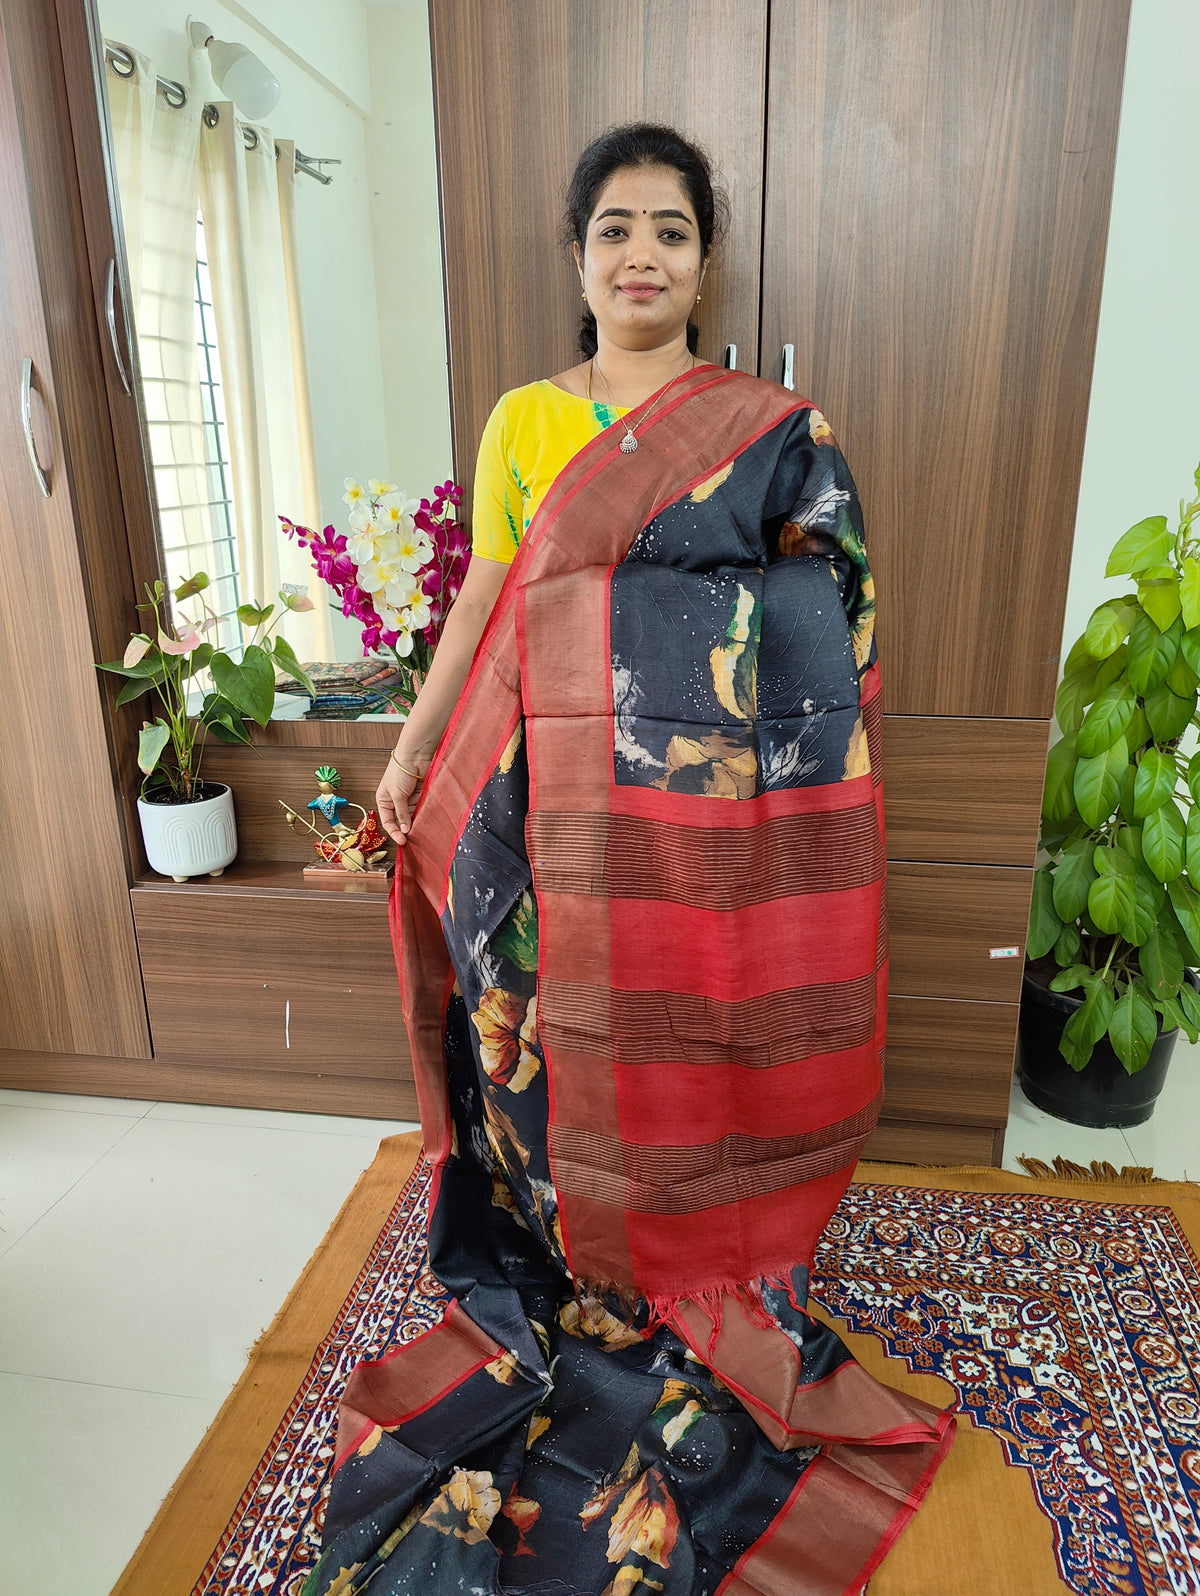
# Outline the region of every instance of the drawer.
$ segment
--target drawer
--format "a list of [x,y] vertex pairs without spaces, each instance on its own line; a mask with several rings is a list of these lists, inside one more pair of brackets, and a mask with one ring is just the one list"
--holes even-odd
[[1002,1154],[1003,1136],[999,1130],[940,1124],[922,1124],[882,1119],[861,1154],[864,1160],[919,1165],[978,1165],[999,1167]]
[[412,1075],[388,928],[386,900],[240,895],[215,888],[174,891],[158,886],[131,893],[155,1057],[191,1062],[255,1064],[259,1068],[353,1077]]
[[[887,868],[891,966],[889,988],[892,995],[1008,1003],[1019,1001],[1033,872],[1031,868],[891,862]],[[1017,948],[1016,957],[992,957],[992,949]]]
[[1043,720],[883,715],[883,777],[888,850],[893,859],[1031,866],[1035,854],[1050,723]]
[[888,1006],[888,1029],[884,1078],[884,1118],[908,1121],[934,1121],[1003,1128],[1007,1121],[1019,1010],[1019,1005],[891,996]]

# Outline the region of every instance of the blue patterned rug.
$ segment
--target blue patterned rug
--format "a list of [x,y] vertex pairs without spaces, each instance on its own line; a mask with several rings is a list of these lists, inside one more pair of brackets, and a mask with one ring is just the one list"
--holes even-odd
[[[1079,1596],[1192,1596],[1200,1591],[1200,1357],[1200,1268],[1179,1219],[1149,1185],[1130,1189],[1131,1202],[1084,1201],[1064,1185],[1053,1195],[878,1184],[853,1185],[830,1223],[817,1255],[812,1296],[853,1331],[876,1336],[909,1370],[948,1381],[972,1424],[999,1437],[1007,1463],[1025,1471],[1038,1505],[1051,1523],[1059,1578]],[[295,1596],[316,1559],[339,1394],[353,1364],[418,1336],[440,1319],[446,1298],[426,1266],[423,1225],[429,1169],[419,1162],[329,1333],[319,1346],[290,1406],[217,1545],[193,1596]]]

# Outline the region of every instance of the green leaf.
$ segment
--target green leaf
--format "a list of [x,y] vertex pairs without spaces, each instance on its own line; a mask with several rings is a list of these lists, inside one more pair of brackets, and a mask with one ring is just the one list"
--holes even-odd
[[1145,519],[1128,530],[1113,547],[1105,569],[1106,577],[1124,574],[1135,574],[1167,559],[1173,540],[1167,528],[1166,516],[1154,516]]
[[1096,663],[1092,661],[1082,669],[1066,675],[1057,690],[1055,700],[1055,715],[1062,731],[1066,734],[1075,734],[1082,722],[1086,706],[1094,695],[1094,684],[1097,671]]
[[1072,784],[1075,803],[1084,819],[1095,829],[1099,829],[1108,820],[1117,804],[1128,763],[1128,750],[1124,737],[1118,737],[1111,747],[1091,758],[1079,758],[1075,767]]
[[1165,679],[1178,654],[1183,633],[1182,622],[1178,619],[1165,631],[1160,630],[1150,616],[1144,612],[1136,617],[1131,628],[1127,649],[1126,674],[1136,692],[1143,695],[1151,688],[1160,685]]
[[214,652],[213,646],[205,641],[199,645],[188,657],[186,667],[183,673],[184,678],[190,678],[209,665]]
[[1150,727],[1142,704],[1139,700],[1125,734],[1132,757],[1135,752],[1148,746],[1153,740]]
[[1183,870],[1185,838],[1184,820],[1174,802],[1168,802],[1146,818],[1143,828],[1142,844],[1145,862],[1157,880],[1166,884],[1177,878]]
[[1186,630],[1182,635],[1180,645],[1180,653],[1190,669],[1200,677],[1200,628]]
[[1178,999],[1184,1012],[1188,1024],[1194,1027],[1200,1027],[1200,996],[1189,982],[1184,982],[1180,988]]
[[221,742],[251,745],[251,738],[242,715],[238,710],[218,693],[208,693],[205,698],[199,718]]
[[1120,814],[1129,825],[1133,826],[1137,818],[1134,803],[1134,793],[1136,774],[1136,769],[1131,763],[1127,768],[1121,783],[1120,804]]
[[247,602],[238,606],[236,612],[237,619],[243,626],[257,626],[261,620],[262,612],[258,606]]
[[1061,970],[1049,983],[1050,990],[1058,993],[1067,992],[1083,986],[1086,977],[1092,973],[1088,966],[1081,964],[1077,964]]
[[182,601],[195,595],[206,589],[210,583],[206,572],[200,571],[185,580],[179,587],[174,590],[174,596],[177,601]]
[[[1122,645],[1115,653],[1098,664],[1092,685],[1091,696],[1096,696],[1112,683],[1126,673],[1128,660],[1127,645]],[[1086,701],[1092,701],[1090,697]]]
[[1136,819],[1143,819],[1167,802],[1173,795],[1177,779],[1176,768],[1173,755],[1154,746],[1145,751],[1138,765],[1134,781],[1134,815]]
[[1168,742],[1182,735],[1190,723],[1196,711],[1197,700],[1195,692],[1186,698],[1175,695],[1165,683],[1146,692],[1144,702],[1148,722],[1156,740],[1162,742]]
[[1101,931],[1111,934],[1122,934],[1133,915],[1136,903],[1135,883],[1133,878],[1117,874],[1106,874],[1097,876],[1089,888],[1087,908],[1092,918]]
[[1190,1041],[1194,1042],[1200,1037],[1200,1033],[1195,1033],[1187,1020],[1177,996],[1154,1000],[1155,1007],[1163,1018],[1162,1030],[1167,1031],[1181,1027],[1188,1035]]
[[1065,677],[1089,667],[1094,668],[1095,660],[1088,649],[1085,636],[1080,636],[1076,641],[1069,652],[1062,668],[1062,672]]
[[1139,871],[1134,880],[1135,904],[1123,933],[1126,940],[1138,947],[1143,945],[1156,925],[1163,899],[1163,887],[1151,877],[1143,868],[1139,867]]
[[1113,745],[1127,730],[1137,707],[1136,693],[1127,678],[1121,678],[1105,689],[1096,699],[1086,713],[1077,737],[1077,752],[1082,757],[1094,757]]
[[1108,1028],[1108,1036],[1118,1057],[1129,1075],[1135,1073],[1146,1065],[1158,1032],[1157,1019],[1149,996],[1141,983],[1135,979],[1114,1006]]
[[[1167,891],[1174,914],[1197,962],[1200,963],[1200,893],[1182,876],[1167,883]],[[1185,963],[1192,963],[1184,952]]]
[[119,707],[135,700],[151,690],[157,684],[151,680],[130,680],[120,690],[115,701],[115,706]]
[[1034,873],[1029,927],[1026,950],[1027,958],[1034,959],[1042,957],[1054,947],[1062,927],[1053,905],[1052,877],[1048,868],[1044,867]]
[[1065,822],[1074,819],[1076,810],[1073,786],[1077,760],[1074,737],[1068,735],[1059,740],[1049,751],[1042,807],[1042,815],[1049,821]]
[[1181,613],[1180,587],[1178,574],[1174,566],[1166,563],[1149,567],[1138,577],[1139,601],[1144,611],[1151,616],[1160,632],[1165,632]]
[[1097,876],[1115,875],[1133,880],[1136,868],[1134,858],[1130,850],[1104,844],[1093,844],[1092,864]]
[[274,671],[270,656],[261,647],[251,644],[245,649],[241,663],[236,665],[225,653],[215,653],[210,662],[213,681],[218,691],[246,716],[263,726],[269,722],[274,703]]
[[170,740],[170,728],[161,720],[142,726],[139,736],[137,763],[143,774],[148,775],[155,769],[165,748]]
[[1087,905],[1089,888],[1097,873],[1093,863],[1094,846],[1089,839],[1082,839],[1065,849],[1054,869],[1052,899],[1055,912],[1064,923],[1076,920]]
[[274,640],[273,655],[275,665],[299,683],[311,697],[316,697],[315,687],[297,657],[291,645],[282,637],[277,636]]
[[1173,939],[1156,925],[1139,951],[1139,962],[1142,973],[1146,979],[1151,997],[1156,999],[1175,995],[1178,991],[1183,978],[1184,965],[1178,949]]
[[1061,968],[1065,968],[1078,961],[1082,951],[1082,940],[1076,925],[1065,923],[1053,948],[1054,958]]
[[1135,867],[1143,858],[1141,826],[1131,824],[1119,827],[1115,834],[1115,846],[1130,857],[1135,863]]
[[1097,660],[1109,657],[1124,640],[1128,634],[1137,606],[1127,595],[1122,598],[1108,601],[1097,607],[1088,621],[1083,637],[1084,643],[1088,653]]
[[1190,665],[1183,651],[1183,643],[1189,635],[1185,632],[1181,641],[1180,652],[1167,675],[1165,684],[1177,695],[1185,697],[1195,692],[1200,684],[1200,678]]
[[1190,628],[1200,625],[1200,561],[1193,555],[1182,560],[1180,582],[1180,596],[1185,627]]
[[1067,1021],[1060,1044],[1060,1050],[1073,1069],[1081,1070],[1090,1058],[1095,1044],[1107,1031],[1114,1005],[1111,990],[1096,977],[1086,985],[1087,994],[1079,1009]]

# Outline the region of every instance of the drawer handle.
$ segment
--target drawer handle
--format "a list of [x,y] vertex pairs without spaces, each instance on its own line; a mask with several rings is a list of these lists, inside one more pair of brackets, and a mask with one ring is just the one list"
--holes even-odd
[[51,494],[49,482],[38,458],[33,432],[31,410],[31,398],[33,375],[33,360],[26,356],[23,361],[20,395],[20,405],[21,423],[28,455],[38,486],[43,497],[49,498]]
[[781,384],[790,391],[794,391],[795,387],[794,374],[794,344],[786,343],[782,350],[782,365]]
[[723,364],[726,369],[737,370],[737,347],[736,343],[728,343],[725,349]]
[[107,262],[105,284],[105,317],[113,358],[125,395],[130,397],[132,392],[129,379],[119,347],[115,313],[116,267],[115,259],[111,258]]

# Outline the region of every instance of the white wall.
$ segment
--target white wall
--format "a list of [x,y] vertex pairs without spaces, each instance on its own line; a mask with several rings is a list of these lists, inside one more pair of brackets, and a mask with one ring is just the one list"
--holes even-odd
[[1128,578],[1102,578],[1110,545],[1129,527],[1150,514],[1167,514],[1173,527],[1180,498],[1192,496],[1192,475],[1200,459],[1200,118],[1196,110],[1196,75],[1200,67],[1200,3],[1196,0],[1133,0],[1114,182],[1112,212],[1062,648],[1064,656],[1097,603],[1128,588]]

